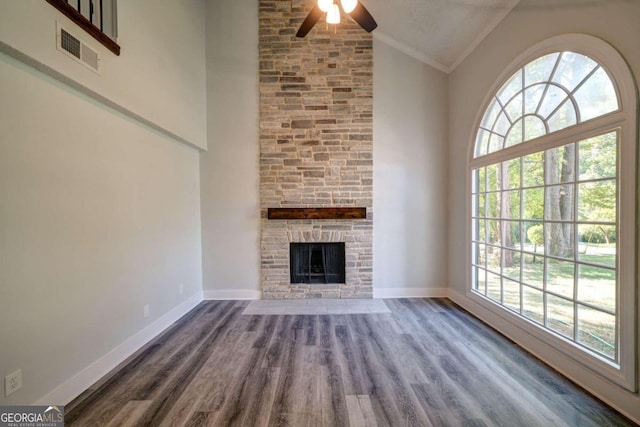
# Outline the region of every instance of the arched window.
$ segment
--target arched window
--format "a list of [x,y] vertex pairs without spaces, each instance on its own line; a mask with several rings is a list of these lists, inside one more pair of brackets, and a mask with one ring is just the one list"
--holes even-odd
[[635,252],[636,90],[628,68],[617,52],[603,41],[588,36],[572,35],[549,39],[525,53],[492,93],[478,122],[471,167],[471,292],[511,313],[527,328],[595,369],[608,371],[623,385],[633,388],[635,339],[634,334]]

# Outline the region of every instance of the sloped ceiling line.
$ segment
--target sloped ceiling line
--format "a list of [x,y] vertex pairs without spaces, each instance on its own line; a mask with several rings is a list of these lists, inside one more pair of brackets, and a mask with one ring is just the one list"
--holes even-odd
[[363,0],[363,4],[368,8],[380,25],[372,34],[374,38],[412,57],[445,73],[451,73],[499,24],[521,0]]

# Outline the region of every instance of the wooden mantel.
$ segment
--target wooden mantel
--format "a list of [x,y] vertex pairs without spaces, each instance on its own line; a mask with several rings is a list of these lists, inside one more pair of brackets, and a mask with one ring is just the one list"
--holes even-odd
[[268,208],[267,217],[270,220],[294,220],[317,219],[366,219],[366,207],[334,207],[330,208]]

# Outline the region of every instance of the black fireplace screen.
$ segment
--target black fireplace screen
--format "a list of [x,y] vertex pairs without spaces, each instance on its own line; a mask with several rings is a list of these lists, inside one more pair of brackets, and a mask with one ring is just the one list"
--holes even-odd
[[339,243],[290,243],[290,269],[291,283],[304,283],[315,284],[338,283],[345,283],[345,245],[343,241]]

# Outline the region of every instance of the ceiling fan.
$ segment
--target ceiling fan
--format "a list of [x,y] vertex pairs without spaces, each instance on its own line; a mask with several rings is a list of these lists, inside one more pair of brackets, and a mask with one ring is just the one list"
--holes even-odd
[[[340,23],[340,7],[332,0],[319,0],[304,20],[296,34],[296,37],[304,38],[314,26],[325,12],[327,15],[327,23],[336,24]],[[377,23],[367,9],[357,0],[340,0],[340,5],[343,11],[346,13],[367,32],[371,32],[377,27]]]

